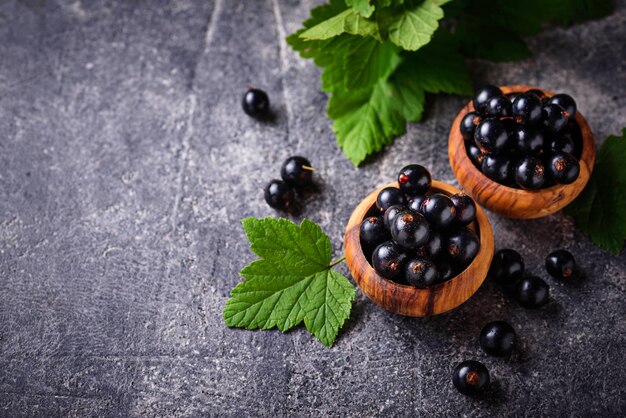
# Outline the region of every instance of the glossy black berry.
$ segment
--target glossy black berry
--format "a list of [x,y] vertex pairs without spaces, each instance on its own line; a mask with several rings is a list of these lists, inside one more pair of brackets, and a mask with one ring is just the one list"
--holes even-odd
[[456,214],[456,225],[463,226],[467,225],[474,221],[476,217],[476,206],[474,200],[468,195],[464,193],[459,193],[454,195],[450,196],[450,200],[451,200],[455,208]]
[[516,333],[512,326],[506,322],[502,321],[494,321],[485,325],[481,331],[479,340],[481,348],[489,355],[498,357],[509,356],[512,352],[515,346],[516,338]]
[[397,215],[390,227],[391,236],[394,241],[401,246],[407,249],[416,249],[426,244],[429,236],[429,225],[421,214],[410,210],[404,210]]
[[473,141],[466,143],[466,150],[468,155],[470,159],[474,164],[476,166],[480,168],[485,155],[478,147]]
[[473,140],[476,127],[482,119],[480,115],[476,112],[468,112],[461,121],[460,127],[460,131],[462,136],[464,140],[468,141],[469,140]]
[[429,233],[429,237],[427,243],[421,247],[416,251],[416,256],[424,258],[435,259],[439,257],[443,254],[444,248],[444,240],[442,234],[439,232],[431,229]]
[[296,188],[306,187],[312,184],[313,170],[310,162],[306,158],[299,156],[293,156],[286,159],[281,168],[281,176],[284,181]]
[[392,187],[386,187],[380,191],[377,197],[376,205],[382,214],[391,206],[396,205],[406,206],[406,198],[404,194],[398,188]]
[[407,207],[412,210],[421,213],[421,206],[423,202],[426,198],[428,196],[424,195],[417,195],[409,197],[408,198]]
[[578,178],[580,171],[580,167],[579,162],[573,155],[565,153],[554,153],[548,160],[547,168],[551,179],[560,184],[571,184]]
[[503,95],[494,96],[489,99],[484,107],[484,111],[487,115],[501,118],[502,117],[507,117],[511,116],[511,101],[507,97]]
[[568,113],[569,117],[573,118],[577,110],[577,106],[575,100],[570,96],[566,94],[556,94],[549,99],[548,103],[556,104],[560,106]]
[[524,270],[524,264],[522,256],[517,251],[510,249],[503,249],[496,252],[493,257],[488,276],[497,282],[504,284],[513,284],[522,277]]
[[397,215],[405,209],[406,208],[402,205],[394,205],[390,207],[384,212],[384,216],[383,219],[385,227],[389,230],[395,219]]
[[426,193],[430,189],[432,181],[431,176],[428,170],[422,166],[417,164],[404,166],[398,175],[398,183],[401,191],[408,195],[417,195]]
[[363,245],[371,249],[389,239],[389,232],[384,224],[382,216],[373,216],[364,219],[360,226],[360,238]]
[[543,118],[543,124],[544,128],[553,133],[557,133],[563,130],[563,129],[567,124],[569,120],[566,111],[562,107],[557,104],[549,103],[544,105],[542,110]]
[[540,188],[544,185],[545,179],[545,168],[542,162],[537,158],[530,156],[528,156],[519,161],[514,171],[514,176],[516,184],[523,189],[535,190]]
[[277,179],[270,181],[264,190],[264,198],[269,206],[277,210],[288,211],[293,208],[295,198],[295,194],[291,186],[283,181]]
[[477,126],[474,137],[476,145],[484,152],[495,153],[500,153],[509,147],[510,143],[510,133],[502,121],[494,117],[490,117],[485,119]]
[[574,257],[570,252],[561,249],[553,252],[548,255],[545,262],[546,269],[551,276],[560,279],[568,279],[573,277],[576,272],[576,263]]
[[242,104],[243,109],[245,113],[252,117],[259,118],[267,116],[269,112],[270,104],[268,96],[264,91],[259,89],[249,88],[246,92],[243,97]]
[[472,360],[468,360],[462,362],[455,367],[452,376],[452,381],[457,390],[462,394],[468,396],[477,396],[484,392],[490,383],[490,377],[487,368],[480,362]]
[[532,89],[525,92],[527,93],[536,95],[542,102],[544,102],[548,100],[548,98],[544,92],[540,90],[536,89]]
[[439,259],[441,260],[436,260],[436,264],[439,275],[439,279],[438,279],[437,283],[442,283],[451,279],[454,277],[454,270],[452,264],[448,260],[444,259]]
[[515,298],[524,308],[537,308],[546,304],[549,298],[549,287],[547,283],[540,278],[532,276],[526,277],[519,280],[515,288]]
[[456,217],[456,210],[452,201],[448,196],[439,193],[435,193],[426,197],[421,206],[421,212],[432,227],[436,229],[445,229],[453,225]]
[[512,177],[512,165],[509,156],[505,155],[497,155],[487,154],[484,158],[481,165],[481,170],[486,176],[495,181],[502,184],[506,184],[509,183]]
[[372,266],[380,276],[390,279],[398,278],[403,272],[404,264],[406,260],[406,255],[402,248],[397,244],[391,241],[387,241],[377,246],[372,255]]
[[479,112],[482,113],[487,103],[492,97],[496,96],[500,96],[503,94],[500,88],[492,85],[486,85],[476,91],[473,101],[474,108]]
[[535,94],[524,93],[515,97],[512,104],[512,114],[519,123],[528,124],[538,124],[542,119],[542,102]]
[[472,261],[478,252],[480,246],[479,239],[473,231],[466,227],[462,227],[450,233],[447,242],[447,254],[453,263],[458,266],[466,266]]
[[550,141],[549,145],[549,149],[556,153],[563,153],[574,154],[575,148],[573,141],[570,136],[561,136],[559,137],[555,137]]
[[542,132],[535,127],[526,125],[517,125],[515,135],[516,146],[517,150],[524,154],[538,155],[544,148],[545,144],[545,138]]
[[434,263],[428,259],[422,258],[414,258],[407,262],[405,270],[405,278],[410,285],[420,288],[425,288],[437,282],[438,278],[438,272]]

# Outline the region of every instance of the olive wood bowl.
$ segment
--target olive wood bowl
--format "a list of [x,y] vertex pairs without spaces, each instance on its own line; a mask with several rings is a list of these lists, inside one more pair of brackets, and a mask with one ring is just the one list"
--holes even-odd
[[[595,140],[590,128],[582,114],[577,110],[575,120],[580,128],[582,141],[582,151],[580,161],[580,174],[576,181],[567,185],[555,185],[544,189],[532,190],[517,189],[500,184],[486,177],[472,162],[467,154],[463,138],[459,129],[461,120],[466,113],[474,110],[473,104],[470,100],[460,111],[454,121],[450,130],[448,148],[450,164],[459,183],[466,193],[470,195],[477,203],[494,212],[512,218],[528,219],[544,217],[553,213],[563,208],[576,198],[585,187],[595,164],[596,152]],[[500,89],[506,94],[522,92],[532,89],[540,90],[549,97],[554,96],[553,92],[535,87],[525,86],[505,86]]]
[[[465,270],[448,281],[424,289],[396,283],[377,274],[363,253],[360,241],[360,225],[363,219],[373,211],[378,193],[385,187],[398,187],[398,183],[394,182],[375,190],[362,200],[352,213],[345,232],[344,245],[347,264],[353,278],[365,295],[378,305],[391,312],[407,316],[422,317],[440,314],[455,308],[471,297],[483,283],[488,271],[494,251],[494,240],[491,225],[483,209],[477,205],[476,220],[468,226],[480,237],[480,248],[474,260]],[[453,186],[434,180],[430,191],[451,195],[461,192]]]

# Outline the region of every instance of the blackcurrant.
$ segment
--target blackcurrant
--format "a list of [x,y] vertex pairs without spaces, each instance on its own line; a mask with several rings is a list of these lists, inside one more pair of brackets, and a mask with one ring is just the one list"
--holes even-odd
[[295,198],[295,194],[291,186],[290,186],[284,181],[274,179],[268,183],[264,190],[264,196],[265,200],[269,206],[277,210],[288,211],[293,208]]
[[569,118],[573,118],[577,110],[577,106],[575,100],[570,96],[566,94],[556,94],[550,98],[548,102],[551,103],[556,104],[562,107],[568,114]]
[[406,254],[399,245],[391,241],[387,241],[377,246],[372,255],[372,266],[380,276],[388,279],[392,279],[396,278],[403,273],[403,269],[406,258]]
[[454,264],[462,267],[468,265],[474,258],[478,252],[480,246],[479,239],[473,231],[466,227],[462,227],[450,233],[448,237],[446,249],[447,249],[447,254]]
[[535,94],[523,93],[514,98],[512,105],[512,114],[519,123],[528,124],[538,124],[542,119],[542,104],[540,99]]
[[503,95],[494,96],[489,99],[484,107],[484,111],[487,115],[501,118],[511,116],[511,101],[507,97]]
[[437,268],[433,262],[424,258],[414,258],[407,262],[405,270],[405,278],[409,284],[419,288],[424,288],[436,283],[438,276]]
[[414,211],[422,213],[421,212],[421,206],[423,202],[426,198],[428,196],[424,195],[416,195],[414,196],[408,197],[408,202],[407,204],[408,208]]
[[406,198],[404,194],[398,188],[392,187],[386,187],[380,191],[377,197],[376,204],[381,213],[383,213],[391,206],[398,204],[404,206],[406,205]]
[[475,203],[471,197],[464,193],[460,193],[450,196],[450,200],[451,200],[455,208],[456,214],[456,224],[460,226],[464,226],[469,224],[475,220],[476,216],[476,207]]
[[532,190],[541,188],[545,181],[545,168],[542,162],[537,158],[530,156],[528,156],[519,161],[514,170],[515,181],[518,186],[524,189]]
[[389,232],[384,224],[382,216],[372,216],[363,220],[360,226],[360,237],[362,244],[370,249],[389,239]]
[[506,184],[510,182],[512,176],[511,161],[508,155],[498,155],[486,154],[481,165],[481,170],[486,176],[495,181],[502,184]]
[[433,259],[437,258],[443,254],[443,238],[441,233],[437,231],[430,230],[429,237],[427,243],[416,251],[416,253],[419,257]]
[[476,112],[468,112],[461,121],[460,127],[460,131],[464,140],[468,141],[474,139],[474,134],[476,127],[481,121],[481,116]]
[[436,229],[444,229],[453,225],[456,217],[456,209],[451,199],[447,196],[439,193],[435,193],[426,197],[421,206],[421,212],[432,227]]
[[430,189],[432,181],[431,176],[428,170],[422,166],[417,164],[411,164],[402,168],[398,175],[398,183],[401,191],[408,195],[417,195],[426,193]]
[[549,287],[547,283],[540,278],[532,276],[526,277],[519,280],[515,288],[515,298],[524,308],[537,308],[546,304],[549,298]]
[[549,176],[556,182],[560,184],[571,184],[578,178],[580,171],[580,165],[578,160],[573,155],[565,153],[556,153],[549,157],[548,166]]
[[281,170],[281,176],[284,181],[296,188],[305,187],[309,186],[312,182],[312,178],[314,169],[311,167],[311,163],[306,158],[299,156],[293,156],[286,159],[283,164]]
[[384,213],[384,219],[383,217],[385,227],[389,230],[397,215],[405,209],[406,208],[402,205],[393,205],[388,208]]
[[486,85],[476,91],[474,96],[473,103],[475,110],[481,113],[484,111],[484,107],[491,98],[495,96],[499,96],[503,94],[500,88],[492,85]]
[[470,159],[474,164],[476,166],[480,168],[485,155],[473,141],[466,143],[466,150],[468,155]]
[[506,149],[510,143],[510,133],[503,123],[498,118],[490,117],[485,119],[477,126],[474,137],[476,145],[484,152],[495,153],[499,153]]
[[567,124],[569,119],[566,112],[562,107],[557,104],[549,103],[544,105],[542,110],[543,124],[544,128],[553,133],[557,133],[563,130],[563,129]]
[[540,130],[532,126],[522,125],[518,125],[516,129],[516,133],[515,137],[516,141],[516,147],[521,153],[526,154],[538,155],[544,148],[545,142],[545,138]]
[[259,89],[249,88],[246,92],[243,97],[242,104],[243,109],[245,113],[252,117],[259,118],[267,116],[270,108],[270,104],[268,96],[264,91]]
[[540,90],[536,89],[532,89],[525,92],[527,93],[536,95],[542,102],[543,102],[549,99],[548,98],[544,92]]
[[575,150],[574,144],[570,136],[562,136],[560,137],[555,137],[550,141],[549,146],[550,150],[556,153],[564,153],[573,154]]
[[404,210],[397,215],[390,227],[391,236],[394,241],[401,246],[407,249],[417,249],[427,242],[429,235],[429,225],[421,214],[410,210]]
[[479,340],[481,348],[489,355],[501,357],[510,355],[515,347],[516,337],[515,331],[511,325],[503,321],[494,321],[485,325],[481,331]]
[[545,262],[546,269],[551,276],[560,279],[565,279],[572,278],[576,272],[576,263],[572,253],[562,249],[553,252],[548,255]]
[[477,396],[484,392],[490,383],[490,376],[486,367],[480,362],[472,360],[466,360],[457,365],[454,370],[452,376],[452,381],[457,390],[462,394],[468,396]]
[[436,260],[436,264],[439,275],[439,279],[438,279],[437,283],[442,283],[449,280],[454,277],[454,270],[451,263],[445,259],[439,259],[441,260]]
[[522,256],[517,251],[510,249],[503,249],[495,252],[488,274],[491,278],[497,282],[504,284],[513,284],[522,277],[524,270],[524,264]]

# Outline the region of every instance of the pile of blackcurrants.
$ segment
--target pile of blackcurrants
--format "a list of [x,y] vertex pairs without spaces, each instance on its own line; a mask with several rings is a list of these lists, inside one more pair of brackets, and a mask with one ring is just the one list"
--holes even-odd
[[471,160],[487,177],[506,186],[531,190],[549,187],[556,184],[570,184],[578,178],[580,170],[579,160],[582,150],[582,139],[580,129],[574,118],[577,108],[574,98],[566,94],[557,94],[549,98],[541,90],[530,90],[526,92],[506,95],[496,86],[488,85],[477,91],[473,101],[474,111],[466,114],[461,121],[460,130],[465,142],[467,154]]
[[264,197],[268,205],[273,208],[282,211],[289,212],[295,209],[296,197],[295,190],[302,190],[310,187],[313,183],[313,174],[314,168],[311,167],[311,163],[306,158],[299,156],[293,156],[286,159],[283,164],[281,170],[281,174],[282,180],[274,179],[267,184],[264,190]]
[[360,225],[361,246],[364,254],[379,275],[401,284],[408,284],[421,288],[447,281],[465,269],[477,254],[480,246],[479,239],[475,232],[467,226],[476,218],[476,205],[468,195],[461,193],[450,196],[440,193],[431,193],[431,174],[421,165],[414,164],[404,167],[398,174],[398,187],[386,187],[379,192],[376,202],[376,206]]

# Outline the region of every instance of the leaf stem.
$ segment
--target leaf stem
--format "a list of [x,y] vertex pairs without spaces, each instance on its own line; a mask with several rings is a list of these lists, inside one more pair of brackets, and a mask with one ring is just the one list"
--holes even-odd
[[331,264],[327,267],[330,268],[331,268],[345,260],[346,258],[345,256],[341,257],[341,258],[331,262]]

